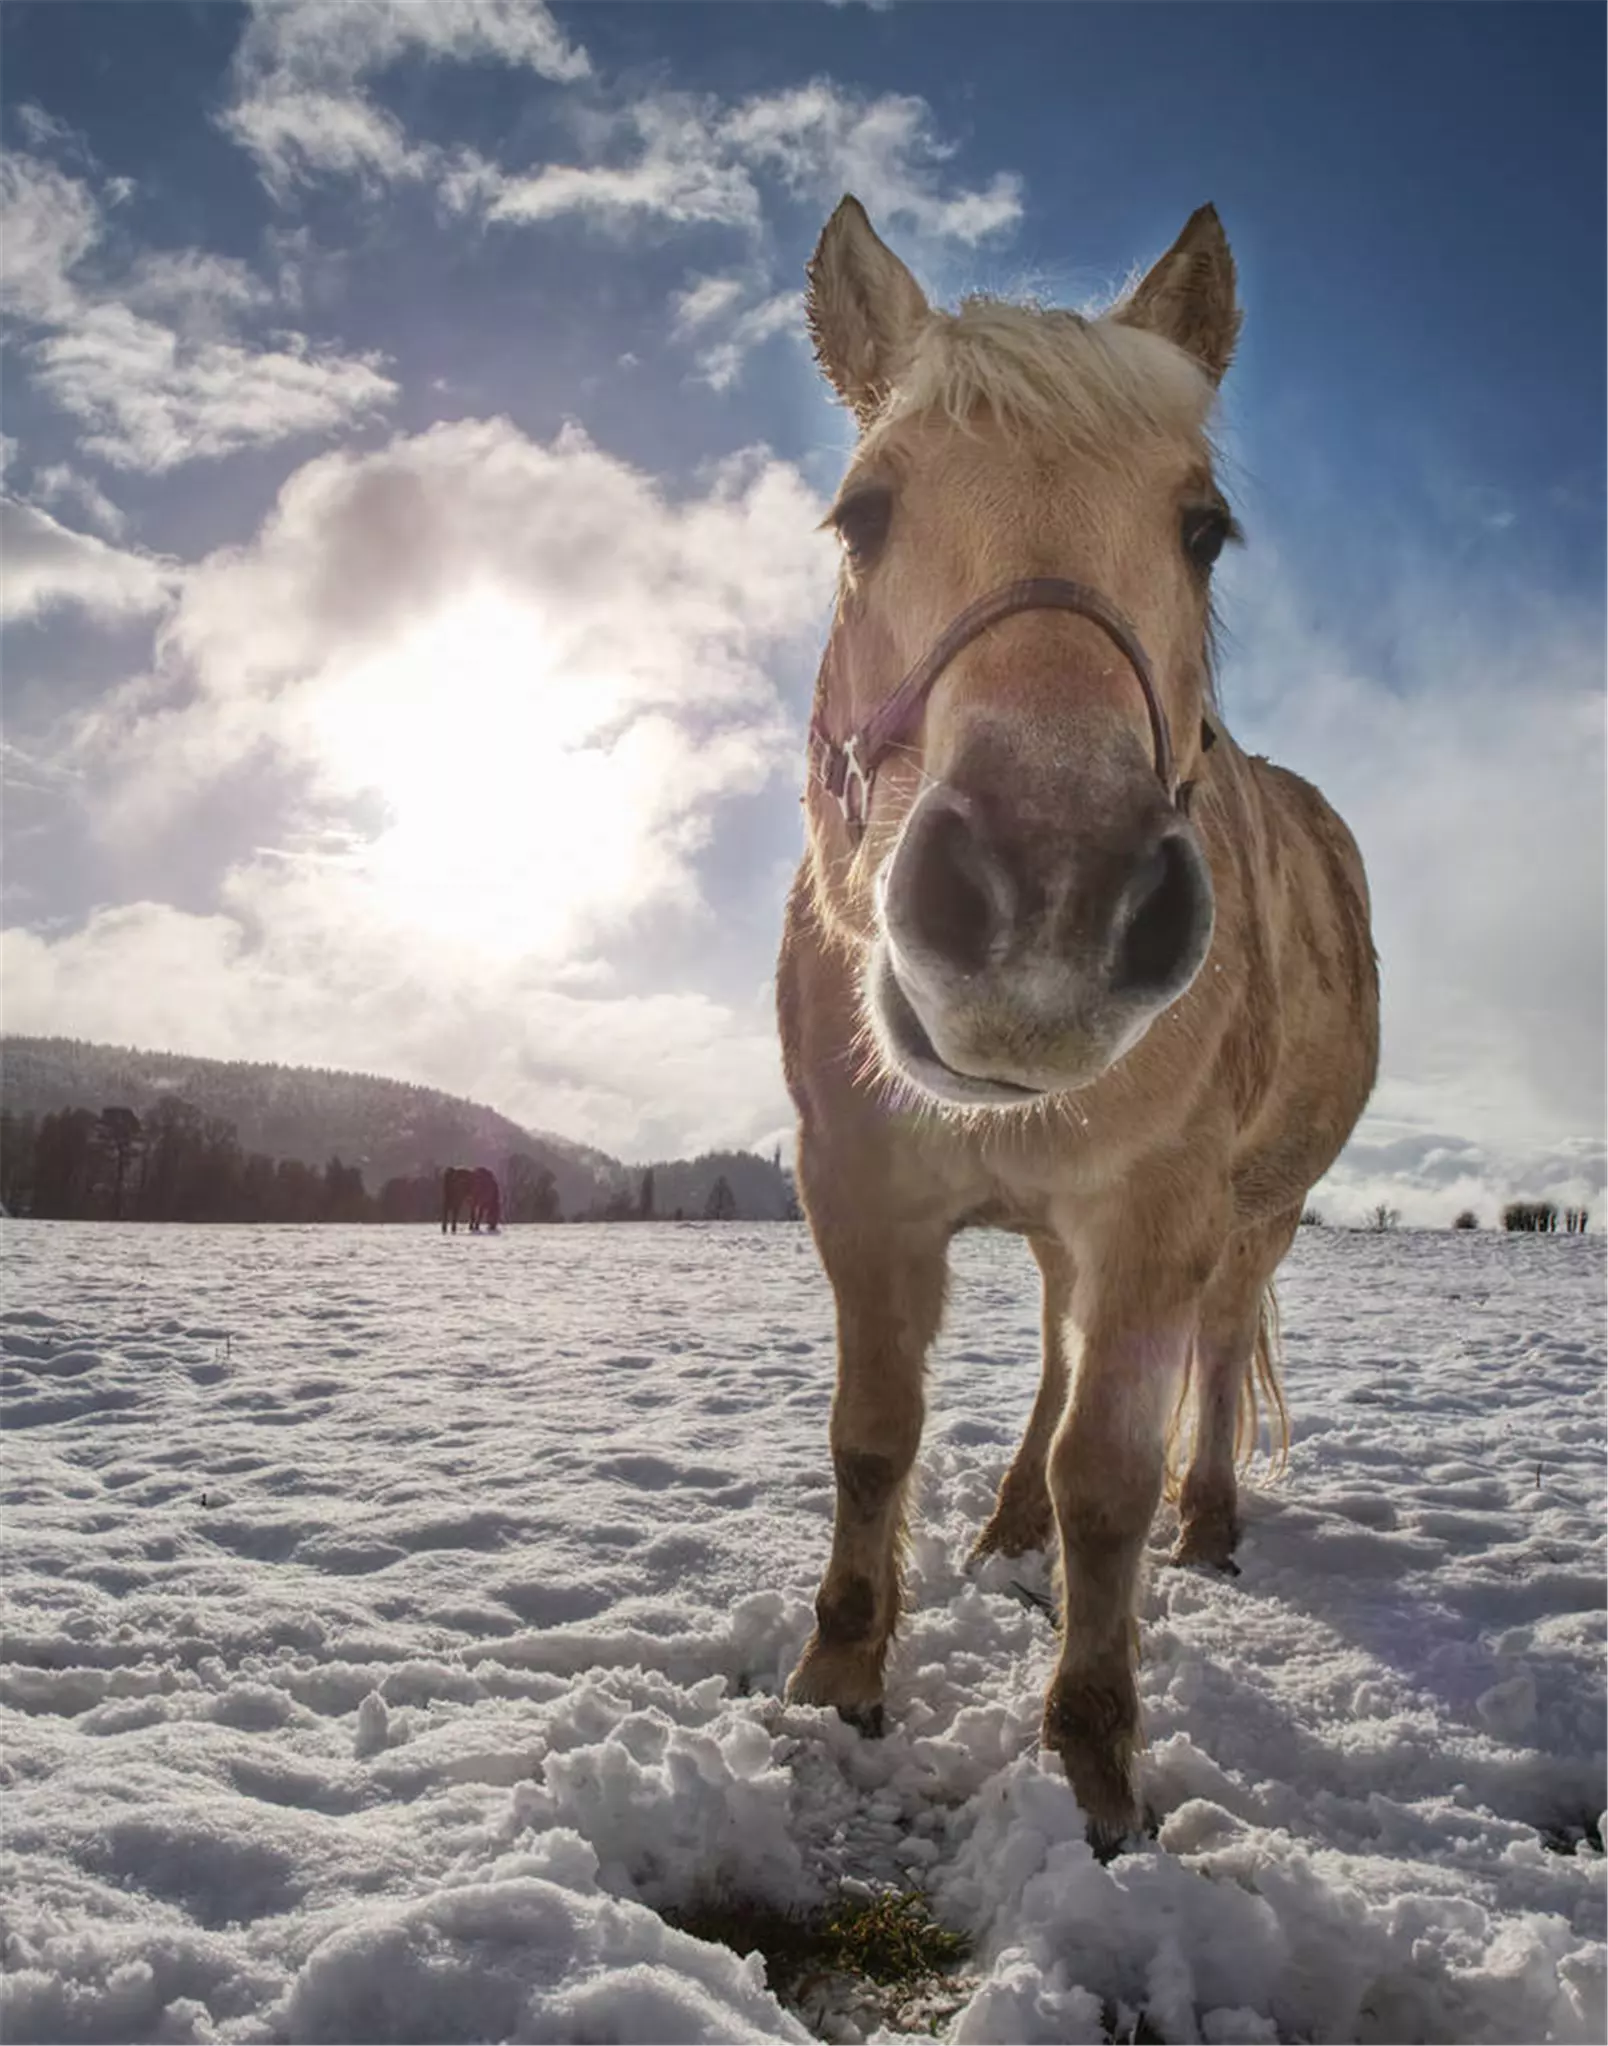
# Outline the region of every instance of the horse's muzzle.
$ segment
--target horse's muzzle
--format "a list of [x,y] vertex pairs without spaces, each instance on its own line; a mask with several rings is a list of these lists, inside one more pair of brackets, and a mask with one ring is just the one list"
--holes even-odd
[[926,1092],[956,1105],[1000,1108],[1090,1084],[1137,1043],[1153,1020],[1188,988],[1208,954],[1214,915],[1210,873],[1191,824],[1149,791],[1117,825],[1095,832],[991,823],[978,802],[958,788],[938,783],[916,802],[881,878],[882,935],[867,988],[874,1022],[889,1063]]

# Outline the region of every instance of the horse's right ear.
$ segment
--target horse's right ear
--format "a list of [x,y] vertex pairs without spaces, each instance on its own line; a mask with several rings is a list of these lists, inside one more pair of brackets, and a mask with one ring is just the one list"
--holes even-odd
[[1153,331],[1181,348],[1204,369],[1214,384],[1220,383],[1232,357],[1242,318],[1238,305],[1235,267],[1229,244],[1215,207],[1209,204],[1195,210],[1174,244],[1109,316],[1116,322]]
[[845,195],[825,227],[807,268],[806,317],[819,366],[844,403],[851,407],[864,425],[879,408],[919,327],[929,312],[928,302],[907,266],[879,239],[858,199]]

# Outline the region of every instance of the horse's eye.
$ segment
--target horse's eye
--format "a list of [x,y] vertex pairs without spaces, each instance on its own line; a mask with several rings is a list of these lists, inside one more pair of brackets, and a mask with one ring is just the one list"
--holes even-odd
[[1237,529],[1231,515],[1221,506],[1193,507],[1184,513],[1181,530],[1183,547],[1192,564],[1203,573],[1210,570],[1227,542],[1236,536]]
[[893,502],[891,489],[868,486],[847,497],[833,515],[833,521],[852,564],[857,567],[866,567],[873,561],[885,542],[890,525]]

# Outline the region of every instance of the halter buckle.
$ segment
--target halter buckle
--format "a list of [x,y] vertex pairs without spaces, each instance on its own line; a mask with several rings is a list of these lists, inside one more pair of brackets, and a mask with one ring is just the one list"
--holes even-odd
[[856,839],[864,832],[869,816],[873,771],[867,769],[860,755],[861,733],[851,734],[837,749],[841,767],[841,787],[835,792],[846,827]]

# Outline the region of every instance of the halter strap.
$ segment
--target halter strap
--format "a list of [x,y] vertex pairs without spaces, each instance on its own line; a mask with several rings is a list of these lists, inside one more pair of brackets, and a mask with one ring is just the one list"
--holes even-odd
[[1080,615],[1099,627],[1127,660],[1143,692],[1151,731],[1155,772],[1171,803],[1186,812],[1194,784],[1175,786],[1173,753],[1167,721],[1158,696],[1150,663],[1131,623],[1107,598],[1090,586],[1059,577],[1032,577],[1003,585],[966,606],[861,727],[839,742],[825,731],[818,706],[810,726],[810,748],[815,776],[838,803],[852,838],[858,840],[866,828],[875,776],[886,755],[912,737],[931,691],[951,661],[987,628],[1011,615],[1031,610],[1062,610]]

